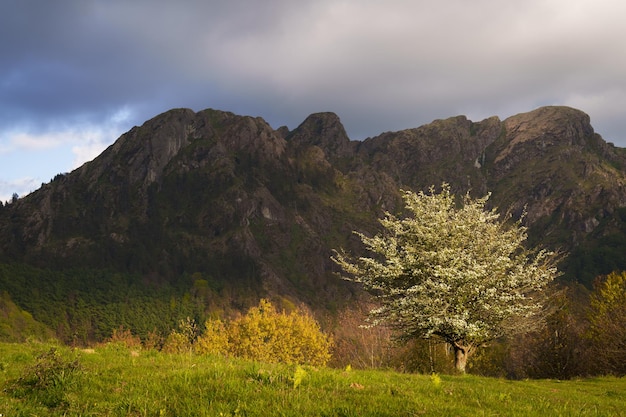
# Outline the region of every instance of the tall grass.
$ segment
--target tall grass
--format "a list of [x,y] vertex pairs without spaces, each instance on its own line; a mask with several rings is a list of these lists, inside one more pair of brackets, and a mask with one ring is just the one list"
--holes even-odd
[[[472,376],[437,376],[401,374],[389,371],[361,371],[268,364],[218,357],[133,350],[114,343],[91,350],[73,350],[64,347],[32,343],[28,344],[0,344],[0,413],[4,416],[291,416],[474,416],[478,415],[503,416],[626,416],[626,379],[602,378],[562,382],[551,380],[512,381]],[[32,381],[37,372],[44,379],[31,388],[26,381]],[[52,394],[54,401],[45,401]]]

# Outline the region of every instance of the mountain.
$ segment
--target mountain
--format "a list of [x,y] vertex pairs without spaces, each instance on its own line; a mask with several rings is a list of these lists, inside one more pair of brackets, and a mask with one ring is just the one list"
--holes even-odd
[[424,190],[447,181],[457,195],[469,192],[476,197],[492,192],[490,203],[518,218],[524,211],[532,245],[541,245],[570,253],[562,266],[568,280],[590,284],[596,275],[626,268],[626,151],[604,141],[593,129],[587,114],[569,107],[544,107],[502,120],[495,116],[475,123],[462,115],[397,132],[389,132],[361,141],[350,141],[337,115],[330,113],[312,114],[297,129],[274,129],[262,119],[208,109],[197,113],[187,109],[172,109],[125,133],[97,158],[68,174],[61,174],[29,195],[0,208],[0,261],[59,271],[75,268],[130,274],[145,283],[158,285],[165,283],[188,289],[200,282],[242,304],[271,294],[296,302],[330,306],[350,298],[356,289],[335,276],[336,268],[329,259],[332,248],[362,249],[352,230],[374,233],[378,228],[377,220],[385,211],[402,212],[400,189]]

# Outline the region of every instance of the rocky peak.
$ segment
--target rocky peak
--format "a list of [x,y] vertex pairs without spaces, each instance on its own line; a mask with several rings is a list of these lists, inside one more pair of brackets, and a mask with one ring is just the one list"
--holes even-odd
[[[500,136],[502,128],[500,120],[495,116],[479,122],[473,122],[463,115],[444,119],[439,119],[421,127],[395,132],[388,132],[362,142],[358,152],[377,169],[388,173],[402,185],[418,188],[425,188],[445,182],[464,184],[454,191],[464,193],[469,187],[479,192],[485,192],[484,180],[479,177],[480,171],[476,169],[484,160],[484,150]],[[446,170],[435,168],[435,166],[447,166]]]
[[353,153],[353,147],[343,125],[337,115],[331,112],[326,112],[322,113],[316,113],[311,115],[287,136],[288,142],[296,149],[302,149],[312,146],[316,146],[320,148],[328,159],[331,160],[348,156]]
[[195,113],[189,109],[173,109],[157,116],[147,121],[140,127],[136,126],[122,136],[98,157],[77,170],[77,174],[86,182],[95,183],[103,176],[113,180],[117,177],[124,178],[124,181],[133,184],[142,183],[147,186],[156,180],[161,174],[164,168],[170,161],[184,146],[188,145],[194,131],[193,123],[195,118]]
[[[210,109],[196,113],[189,109],[174,109],[161,114],[147,121],[140,127],[135,127],[120,137],[117,141],[95,160],[80,168],[80,175],[89,182],[96,183],[103,176],[114,182],[116,178],[130,184],[141,184],[144,189],[154,182],[158,183],[169,163],[180,154],[182,150],[195,142],[205,142],[205,146],[217,146],[223,150],[219,153],[236,152],[243,152],[267,159],[280,157],[285,150],[285,142],[281,135],[272,129],[263,119],[236,115],[232,113]],[[193,161],[192,165],[196,166],[203,161]],[[203,157],[200,153],[194,156]]]
[[487,165],[485,169],[489,187],[499,207],[506,207],[516,214],[526,212],[525,221],[535,239],[541,239],[544,244],[553,244],[564,236],[562,230],[567,230],[569,242],[560,244],[574,246],[585,240],[587,235],[593,232],[597,234],[610,233],[617,223],[613,214],[624,207],[624,192],[626,181],[623,169],[624,157],[593,131],[589,116],[580,110],[562,106],[548,106],[507,118],[503,123],[503,134],[487,151]]
[[589,115],[579,110],[563,106],[546,106],[533,111],[512,116],[503,121],[506,132],[506,145],[498,154],[495,159],[496,163],[505,161],[514,153],[522,148],[531,153],[527,155],[542,153],[548,148],[559,146],[584,148],[594,136],[594,131],[591,125]]

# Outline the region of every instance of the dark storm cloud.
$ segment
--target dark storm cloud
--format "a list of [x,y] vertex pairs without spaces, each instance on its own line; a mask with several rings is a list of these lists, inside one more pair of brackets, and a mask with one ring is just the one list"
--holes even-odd
[[[545,101],[565,101],[576,87],[583,88],[597,78],[607,89],[617,74],[608,74],[616,57],[607,51],[620,46],[612,30],[622,30],[603,23],[612,16],[601,13],[596,23],[583,14],[590,6],[590,2],[526,2],[521,4],[487,1],[473,3],[454,1],[381,2],[333,1],[302,2],[276,1],[52,1],[11,1],[4,6],[2,36],[13,41],[2,43],[2,121],[40,116],[40,120],[78,115],[98,120],[99,114],[125,104],[136,108],[142,118],[174,106],[201,107],[227,105],[231,110],[256,111],[290,123],[312,111],[332,110],[348,121],[349,127],[358,136],[377,133],[380,128],[400,128],[400,123],[425,123],[430,118],[466,112],[487,116],[509,106],[525,111]],[[601,9],[601,0],[594,9]]]
[[[352,138],[359,139],[386,131],[418,126],[437,118],[464,114],[476,121],[494,115],[504,117],[548,104],[571,105],[589,113],[596,131],[617,144],[626,147],[626,54],[624,50],[626,3],[609,0],[530,0],[526,1],[466,0],[323,0],[307,1],[267,0],[182,0],[177,2],[161,0],[4,0],[0,5],[0,156],[26,149],[68,146],[78,165],[114,140],[122,132],[172,107],[215,108],[263,117],[276,127],[285,124],[293,128],[312,112],[333,110],[340,116]],[[8,174],[0,172],[5,182]]]
[[[230,61],[227,44],[269,32],[293,2],[195,1],[182,2],[160,1],[64,1],[51,2],[27,0],[10,2],[3,4],[0,23],[1,47],[0,121],[3,125],[25,123],[44,123],[66,118],[70,120],[86,118],[94,122],[104,122],[106,113],[122,105],[138,109],[138,117],[146,118],[174,106],[196,106],[219,105],[222,99],[227,102],[231,87],[236,95],[244,96],[245,91],[237,91],[237,85],[246,85],[220,72]],[[236,63],[254,72],[254,62]],[[263,99],[250,95],[246,101]]]

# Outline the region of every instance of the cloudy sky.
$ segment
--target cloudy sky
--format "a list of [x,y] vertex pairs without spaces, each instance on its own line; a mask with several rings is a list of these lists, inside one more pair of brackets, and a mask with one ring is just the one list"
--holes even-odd
[[0,5],[0,200],[7,201],[14,192],[23,196],[61,172],[68,172],[93,158],[127,130],[172,107],[187,107],[197,110],[212,108],[265,118],[275,129],[283,124],[293,129],[312,112],[332,111],[338,114],[352,139],[363,139],[387,131],[420,126],[433,120],[463,114],[476,121],[494,115],[503,118],[544,105],[569,105],[589,113],[594,129],[609,141],[626,148],[626,2],[620,0],[99,0],[1,0]]

